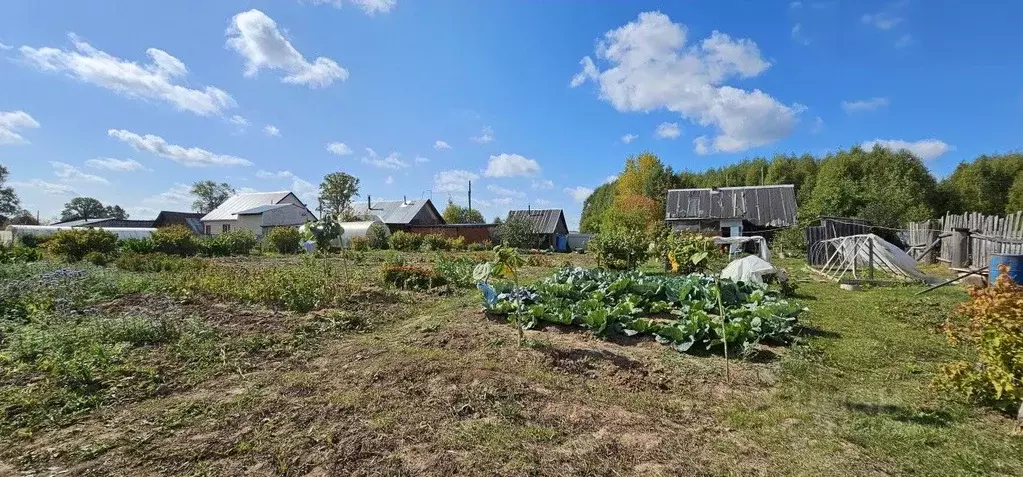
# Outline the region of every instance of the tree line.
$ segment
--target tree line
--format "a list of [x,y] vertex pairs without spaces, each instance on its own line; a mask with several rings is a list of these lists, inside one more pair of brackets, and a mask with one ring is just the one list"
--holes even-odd
[[870,150],[855,147],[821,156],[778,154],[771,158],[751,158],[732,165],[695,172],[686,171],[676,172],[651,152],[629,157],[616,180],[598,187],[584,202],[580,225],[581,231],[590,233],[617,228],[653,227],[663,223],[667,189],[791,184],[795,186],[799,222],[805,223],[822,215],[864,218],[881,227],[902,227],[906,222],[926,220],[949,213],[978,212],[995,216],[1023,210],[1023,153],[985,155],[959,165],[952,174],[939,180],[928,169],[920,158],[905,150],[894,151],[877,146]]

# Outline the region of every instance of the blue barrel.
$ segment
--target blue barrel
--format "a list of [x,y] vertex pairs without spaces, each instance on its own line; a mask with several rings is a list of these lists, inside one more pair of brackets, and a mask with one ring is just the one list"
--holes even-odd
[[990,282],[993,286],[1000,274],[999,265],[1006,265],[1010,268],[1007,274],[1012,280],[1018,284],[1023,284],[1023,255],[1011,254],[1005,254],[1003,255],[995,255],[991,256],[989,264],[990,278]]

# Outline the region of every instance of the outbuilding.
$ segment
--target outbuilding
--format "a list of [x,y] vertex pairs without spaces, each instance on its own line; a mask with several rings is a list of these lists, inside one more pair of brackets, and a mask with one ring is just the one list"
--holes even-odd
[[520,219],[528,221],[532,226],[531,231],[536,237],[536,242],[539,248],[551,248],[558,251],[567,251],[569,230],[562,209],[528,209],[509,211],[507,221]]
[[673,231],[679,232],[684,231],[726,237],[736,237],[746,235],[769,235],[771,230],[796,225],[796,203],[794,186],[790,184],[779,185],[686,189],[672,189],[667,192],[666,205],[666,222]]
[[216,235],[235,230],[247,230],[258,236],[263,236],[268,229],[275,227],[296,227],[317,218],[296,195],[288,191],[239,194],[231,197],[215,209],[201,218],[205,235]]
[[434,225],[440,225],[445,224],[445,220],[430,199],[391,201],[372,202],[369,197],[366,203],[353,204],[353,215],[368,220],[378,220],[387,225],[391,233],[399,231],[410,231],[411,226]]

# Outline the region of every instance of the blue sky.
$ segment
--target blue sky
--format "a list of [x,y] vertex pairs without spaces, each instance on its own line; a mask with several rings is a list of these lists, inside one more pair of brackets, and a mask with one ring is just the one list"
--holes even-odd
[[464,181],[473,178],[474,203],[490,218],[524,206],[565,208],[571,226],[577,223],[584,195],[619,171],[627,155],[651,150],[676,169],[699,170],[778,152],[821,153],[875,140],[916,151],[939,177],[979,154],[1019,150],[1023,129],[1023,56],[1018,55],[1016,28],[1023,4],[1003,1],[980,6],[959,1],[645,2],[564,2],[384,0],[300,0],[140,2],[48,2],[13,0],[0,4],[0,154],[25,207],[52,218],[73,195],[85,195],[125,207],[135,218],[153,217],[158,210],[187,210],[186,184],[205,179],[225,181],[242,190],[293,190],[308,200],[325,173],[342,170],[361,178],[361,200],[430,196],[442,207],[449,197],[465,202]]

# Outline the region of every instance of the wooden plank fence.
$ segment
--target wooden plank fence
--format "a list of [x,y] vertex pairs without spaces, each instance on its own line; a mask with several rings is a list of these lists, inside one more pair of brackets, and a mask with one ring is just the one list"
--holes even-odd
[[[957,215],[948,214],[941,219],[908,224],[907,230],[909,237],[910,253],[919,259],[924,258],[919,256],[939,234],[948,235],[955,229],[970,229],[969,260],[970,268],[981,268],[987,266],[992,255],[1001,254],[1023,254],[1023,211],[1003,217],[972,213]],[[936,256],[937,260],[947,263],[952,261],[953,247],[953,236],[942,237]]]

